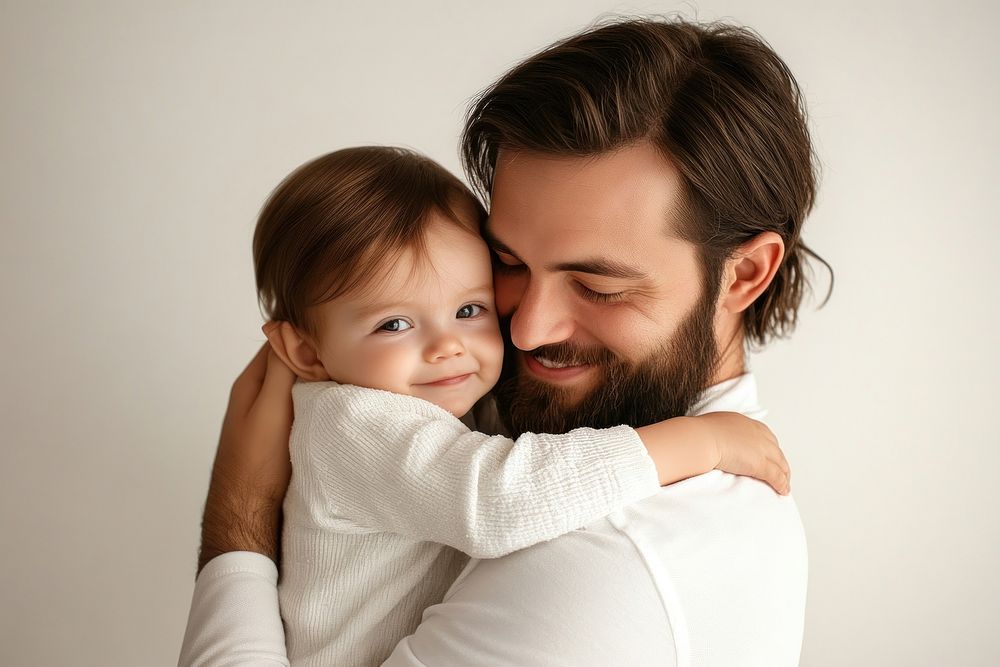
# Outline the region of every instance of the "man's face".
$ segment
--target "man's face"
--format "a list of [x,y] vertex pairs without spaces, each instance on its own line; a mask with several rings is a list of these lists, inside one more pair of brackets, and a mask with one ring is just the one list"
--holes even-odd
[[503,378],[496,391],[502,415],[514,431],[560,432],[579,426],[642,425],[683,414],[711,381],[718,354],[715,332],[716,289],[706,293],[696,247],[675,234],[683,206],[683,184],[677,169],[651,145],[645,143],[592,158],[542,156],[537,154],[502,152],[498,160],[486,237],[496,254],[495,283],[497,309],[508,328],[513,349],[508,350]]

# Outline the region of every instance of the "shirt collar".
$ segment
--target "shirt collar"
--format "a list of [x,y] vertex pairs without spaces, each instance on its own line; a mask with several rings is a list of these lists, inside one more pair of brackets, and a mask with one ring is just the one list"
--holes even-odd
[[758,403],[756,379],[750,372],[738,376],[709,387],[704,390],[694,405],[688,412],[688,416],[695,416],[707,413],[724,411],[741,413],[752,418],[760,420],[766,416],[766,411]]

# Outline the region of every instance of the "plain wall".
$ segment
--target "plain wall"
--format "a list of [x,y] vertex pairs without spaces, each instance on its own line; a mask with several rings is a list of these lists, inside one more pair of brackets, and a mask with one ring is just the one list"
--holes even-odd
[[176,661],[192,590],[201,510],[229,385],[262,341],[252,279],[250,241],[257,211],[272,187],[297,164],[335,148],[364,143],[408,144],[458,171],[457,138],[469,99],[516,61],[608,12],[678,12],[705,20],[728,17],[758,29],[785,59],[802,85],[824,174],[818,203],[804,236],[836,269],[836,289],[826,309],[806,308],[796,334],[753,358],[764,402],[793,467],[793,489],[809,536],[810,582],[803,665],[1000,665],[1000,536],[996,413],[998,190],[998,11],[996,3],[725,1],[617,5],[591,0],[504,2],[268,3],[3,2],[0,12],[0,312],[3,316],[0,475],[0,665],[170,665]]

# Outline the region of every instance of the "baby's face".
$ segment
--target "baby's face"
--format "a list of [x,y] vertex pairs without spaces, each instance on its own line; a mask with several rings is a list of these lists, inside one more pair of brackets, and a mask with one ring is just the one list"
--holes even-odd
[[491,265],[488,248],[481,239],[438,214],[432,212],[426,240],[427,257],[416,257],[408,250],[394,263],[385,280],[358,294],[340,297],[318,307],[315,314],[319,332],[318,355],[329,376],[335,381],[411,395],[430,401],[460,417],[497,382],[502,365],[503,347],[494,306]]

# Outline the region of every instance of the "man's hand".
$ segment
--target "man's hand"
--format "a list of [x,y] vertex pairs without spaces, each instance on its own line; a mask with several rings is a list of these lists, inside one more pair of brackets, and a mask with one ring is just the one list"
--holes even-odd
[[203,517],[201,550],[199,555],[198,572],[215,556],[232,551],[253,551],[268,556],[277,563],[280,543],[281,507],[291,473],[288,440],[293,418],[291,390],[296,377],[266,343],[234,383],[223,425]]

